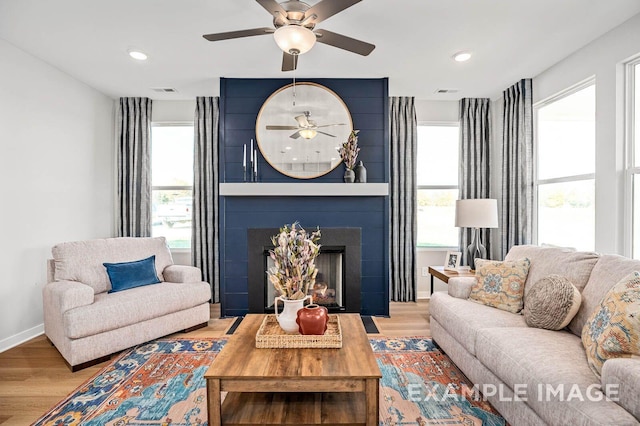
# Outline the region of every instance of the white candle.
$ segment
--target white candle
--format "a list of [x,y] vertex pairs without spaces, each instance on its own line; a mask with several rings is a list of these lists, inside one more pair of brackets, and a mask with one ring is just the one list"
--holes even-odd
[[246,168],[246,144],[244,144],[243,147],[243,168]]
[[258,164],[257,157],[257,149],[256,149],[254,157],[255,158],[254,167],[254,172],[257,177],[257,162]]
[[254,156],[253,143],[253,139],[251,139],[250,152],[251,158],[251,162],[253,165],[254,160]]

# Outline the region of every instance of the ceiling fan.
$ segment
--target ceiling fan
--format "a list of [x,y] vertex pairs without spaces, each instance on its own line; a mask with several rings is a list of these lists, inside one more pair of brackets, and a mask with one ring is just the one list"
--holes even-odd
[[345,125],[344,123],[323,125],[318,126],[316,122],[310,118],[310,111],[304,111],[302,115],[296,116],[295,119],[298,123],[298,126],[274,125],[267,125],[266,130],[296,130],[296,132],[289,136],[293,139],[301,137],[308,140],[313,139],[318,133],[332,137],[336,136],[319,130],[318,129],[320,128]]
[[203,35],[204,38],[210,41],[215,41],[269,34],[273,34],[276,42],[283,51],[282,71],[289,71],[297,69],[298,56],[310,50],[316,41],[365,56],[369,54],[375,49],[375,45],[322,29],[314,29],[317,24],[357,3],[362,0],[323,0],[312,6],[298,0],[290,0],[280,3],[273,0],[255,0],[273,16],[273,28],[267,27]]

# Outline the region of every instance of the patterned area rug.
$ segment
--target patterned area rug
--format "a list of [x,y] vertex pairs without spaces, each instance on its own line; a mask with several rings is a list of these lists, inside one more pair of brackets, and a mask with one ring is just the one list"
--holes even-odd
[[[124,352],[109,365],[63,400],[34,424],[62,426],[81,425],[90,426],[161,425],[190,426],[207,424],[205,371],[225,344],[225,339],[169,339],[157,340]],[[505,425],[505,422],[489,404],[469,391],[472,385],[450,360],[426,338],[376,338],[370,340],[382,373],[380,397],[380,425]]]
[[483,425],[487,426],[506,425],[505,421],[487,401],[483,401],[482,395],[474,391],[473,386],[449,358],[436,347],[430,339],[418,338],[381,338],[370,340],[382,374],[380,394],[380,425]]

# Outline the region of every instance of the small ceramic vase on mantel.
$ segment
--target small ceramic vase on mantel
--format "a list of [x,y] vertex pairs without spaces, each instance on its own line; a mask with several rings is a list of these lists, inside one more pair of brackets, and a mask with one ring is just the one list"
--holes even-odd
[[297,317],[296,322],[298,325],[300,334],[305,335],[322,335],[327,331],[328,315],[328,311],[326,307],[315,304],[310,304],[305,307],[297,311]]
[[354,167],[355,175],[355,182],[358,183],[366,183],[367,181],[367,171],[361,160],[355,168]]
[[343,179],[345,183],[354,183],[355,179],[355,173],[353,169],[347,168],[346,167]]

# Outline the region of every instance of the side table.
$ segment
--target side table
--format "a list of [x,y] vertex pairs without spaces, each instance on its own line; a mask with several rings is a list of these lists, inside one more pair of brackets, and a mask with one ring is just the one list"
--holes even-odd
[[448,283],[449,279],[455,277],[475,277],[475,271],[471,270],[467,272],[460,272],[444,270],[444,266],[429,266],[428,271],[430,275],[431,295],[434,291],[434,277],[438,278],[445,283]]

